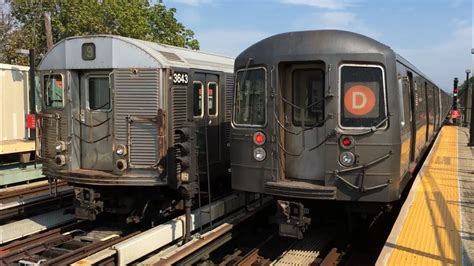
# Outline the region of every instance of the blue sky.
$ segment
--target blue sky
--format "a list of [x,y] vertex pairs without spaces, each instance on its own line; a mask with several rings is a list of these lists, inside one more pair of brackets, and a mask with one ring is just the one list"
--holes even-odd
[[271,0],[162,0],[166,6],[177,8],[177,19],[193,31],[201,44],[201,50],[235,57],[248,46],[264,38],[283,32],[316,29],[339,29],[352,31],[366,35],[384,43],[406,58],[445,90],[451,91],[453,78],[458,77],[461,81],[465,81],[465,70],[474,66],[471,51],[474,42],[473,31],[473,7],[472,0]]

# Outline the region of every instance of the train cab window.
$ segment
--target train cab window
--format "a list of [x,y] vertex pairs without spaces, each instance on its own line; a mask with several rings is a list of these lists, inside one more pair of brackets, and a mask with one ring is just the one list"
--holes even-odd
[[266,74],[266,70],[263,68],[252,68],[237,71],[236,80],[236,88],[234,100],[234,124],[242,126],[262,126],[266,123],[265,104]]
[[313,126],[315,125],[324,119],[324,71],[317,69],[298,69],[292,72],[292,84],[293,104],[298,107],[293,107],[293,124],[296,126],[302,126],[304,121],[304,126]]
[[202,117],[203,115],[203,91],[203,85],[201,82],[197,81],[193,82],[193,113],[194,117]]
[[64,108],[64,103],[63,99],[64,97],[64,87],[63,82],[62,75],[58,74],[49,74],[44,76],[44,96],[45,104],[46,108],[53,109]]
[[208,114],[212,116],[216,116],[217,115],[218,105],[217,107],[218,88],[217,84],[214,82],[209,82],[208,85]]
[[340,104],[341,108],[340,113],[340,125],[344,128],[371,128],[375,126],[380,126],[385,128],[387,124],[379,125],[387,116],[385,97],[385,90],[384,71],[381,66],[373,65],[342,65],[340,68]]
[[110,104],[110,94],[109,77],[88,77],[88,91],[89,109],[94,111],[101,110],[110,110],[111,105]]

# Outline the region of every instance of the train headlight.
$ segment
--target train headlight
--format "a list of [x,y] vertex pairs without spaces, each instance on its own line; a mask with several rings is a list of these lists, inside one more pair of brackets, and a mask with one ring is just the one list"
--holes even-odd
[[261,161],[265,160],[266,156],[266,151],[262,147],[258,147],[254,149],[253,155],[255,160],[260,162]]
[[56,155],[54,160],[56,165],[57,166],[59,167],[65,165],[66,161],[66,159],[64,155]]
[[120,159],[116,161],[116,167],[119,171],[123,171],[127,169],[127,163],[124,159]]
[[63,141],[58,141],[57,143],[56,141],[55,148],[56,152],[58,152],[58,153],[66,150],[66,146],[67,147],[65,142]]
[[127,154],[127,150],[125,146],[121,144],[117,146],[116,151],[115,151],[118,156],[122,156]]
[[339,157],[340,164],[346,167],[348,167],[354,164],[355,162],[355,156],[352,152],[347,151],[343,152],[342,152]]

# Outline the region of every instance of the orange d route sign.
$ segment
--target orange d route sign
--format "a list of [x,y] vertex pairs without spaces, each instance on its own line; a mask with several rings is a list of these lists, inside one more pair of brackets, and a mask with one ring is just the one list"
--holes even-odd
[[359,116],[365,115],[369,113],[373,110],[375,106],[376,100],[375,96],[373,92],[369,87],[362,85],[355,85],[348,89],[345,94],[344,99],[344,106],[348,111],[354,115]]

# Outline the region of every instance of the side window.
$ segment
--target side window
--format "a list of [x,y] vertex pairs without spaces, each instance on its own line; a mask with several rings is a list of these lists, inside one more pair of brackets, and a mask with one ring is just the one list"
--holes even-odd
[[58,74],[53,74],[49,75],[44,75],[44,99],[46,108],[51,109],[58,109],[64,107],[64,89],[62,75]]
[[384,120],[387,115],[385,99],[385,91],[384,72],[382,66],[372,65],[344,65],[340,67],[340,79],[341,83],[340,92],[340,125],[344,128],[369,128],[376,126]]
[[110,94],[109,77],[88,77],[88,93],[89,109],[96,111],[102,110],[103,111],[107,111],[111,109],[110,98]]
[[218,100],[217,102],[218,96],[218,85],[214,82],[209,82],[208,85],[208,114],[213,116],[217,115],[218,105],[217,107]]
[[297,108],[293,107],[293,124],[300,127],[304,121],[305,126],[313,126],[324,119],[324,74],[322,70],[316,69],[297,69],[292,73],[293,104],[299,107]]
[[203,115],[203,89],[203,84],[199,81],[194,81],[193,84],[193,113],[194,117],[202,117]]

